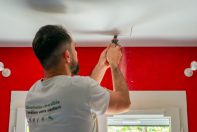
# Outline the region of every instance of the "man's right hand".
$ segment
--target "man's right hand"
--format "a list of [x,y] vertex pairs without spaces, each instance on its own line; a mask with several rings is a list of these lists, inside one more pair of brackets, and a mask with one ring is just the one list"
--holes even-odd
[[111,67],[117,67],[119,64],[122,56],[121,47],[118,45],[112,43],[111,45],[110,43],[110,46],[107,52],[107,60]]

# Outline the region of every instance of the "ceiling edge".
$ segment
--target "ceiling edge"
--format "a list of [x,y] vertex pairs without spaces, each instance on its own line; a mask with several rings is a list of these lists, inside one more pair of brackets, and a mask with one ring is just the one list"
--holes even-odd
[[[146,39],[134,40],[124,39],[119,41],[122,47],[197,47],[197,39],[195,40],[177,40],[159,39]],[[110,42],[111,41],[77,41],[77,47],[106,47]],[[31,42],[29,41],[0,41],[0,47],[31,47]]]

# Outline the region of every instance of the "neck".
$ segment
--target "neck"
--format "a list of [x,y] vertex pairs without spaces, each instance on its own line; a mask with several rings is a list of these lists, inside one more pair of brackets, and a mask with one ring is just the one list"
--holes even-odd
[[56,68],[49,70],[44,70],[44,76],[43,80],[46,80],[54,76],[60,75],[64,75],[71,76],[71,72],[69,68],[68,67],[67,65],[65,68]]

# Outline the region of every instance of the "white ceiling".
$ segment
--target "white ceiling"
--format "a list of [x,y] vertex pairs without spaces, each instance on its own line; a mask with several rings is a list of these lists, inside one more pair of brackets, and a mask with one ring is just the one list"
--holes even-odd
[[[148,42],[152,46],[157,46],[157,42],[163,42],[160,46],[172,45],[197,46],[197,7],[196,9],[197,1],[195,0],[0,0],[0,46],[30,46],[33,38],[38,29],[42,26],[48,24],[57,24],[62,25],[69,31],[70,31],[74,39],[82,46],[85,44],[95,42],[99,43],[108,42],[112,37],[113,31],[117,29],[120,34],[120,40],[122,40],[126,46],[138,45]],[[133,27],[132,34],[131,33],[131,27]]]

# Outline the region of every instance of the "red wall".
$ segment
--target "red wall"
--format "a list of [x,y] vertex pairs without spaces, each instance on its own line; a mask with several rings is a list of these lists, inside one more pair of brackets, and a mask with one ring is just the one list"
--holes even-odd
[[[190,78],[185,77],[183,73],[184,69],[189,66],[192,60],[197,60],[197,47],[193,48],[175,48],[171,47],[167,48],[145,48],[147,47],[139,48],[126,48],[124,52],[126,57],[127,63],[125,67],[127,71],[126,75],[127,81],[130,87],[130,90],[186,90],[187,94],[188,109],[189,127],[190,132],[196,132],[196,122],[197,116],[196,112],[197,104],[197,72]],[[43,75],[42,69],[34,55],[31,48],[0,48],[0,60],[4,63],[6,67],[10,68],[13,74],[8,78],[4,78],[0,75],[0,129],[1,132],[8,132],[9,120],[10,94],[12,90],[28,90],[33,83]],[[80,75],[88,75],[97,61],[100,53],[103,48],[78,48],[78,53],[79,61],[81,68]],[[107,75],[102,83],[105,86],[111,88],[110,70],[108,70]]]

